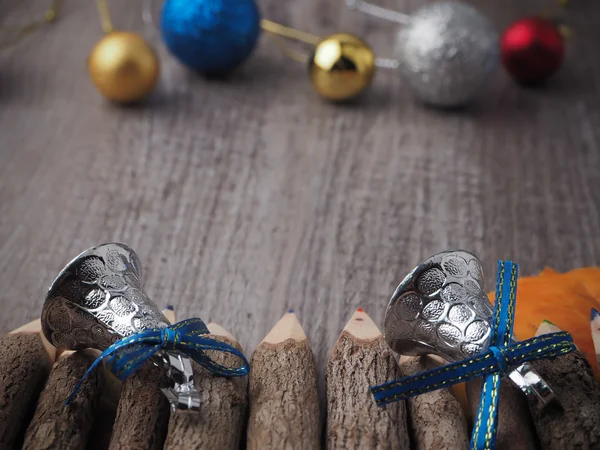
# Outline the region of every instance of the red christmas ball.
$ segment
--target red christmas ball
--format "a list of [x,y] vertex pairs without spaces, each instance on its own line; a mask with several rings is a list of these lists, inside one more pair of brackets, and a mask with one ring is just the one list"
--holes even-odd
[[565,51],[563,38],[555,25],[541,18],[533,18],[520,19],[508,27],[501,38],[501,52],[502,62],[508,72],[519,82],[526,85],[538,84],[544,81],[558,70],[562,63]]

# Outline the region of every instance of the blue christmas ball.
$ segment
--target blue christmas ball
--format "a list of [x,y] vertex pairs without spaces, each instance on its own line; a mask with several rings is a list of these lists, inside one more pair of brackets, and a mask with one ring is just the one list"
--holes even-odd
[[254,0],[166,0],[163,7],[161,21],[162,38],[169,51],[181,62],[192,69],[205,74],[222,74],[230,71],[247,59],[254,48],[260,35],[260,14]]

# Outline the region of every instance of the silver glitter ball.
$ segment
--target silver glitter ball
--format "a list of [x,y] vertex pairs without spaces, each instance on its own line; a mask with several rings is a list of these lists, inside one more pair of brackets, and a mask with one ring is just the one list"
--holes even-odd
[[498,65],[499,56],[498,35],[489,21],[480,13],[470,6],[456,2],[439,2],[425,6],[412,15],[409,24],[400,30],[397,37],[396,56],[400,64],[399,68],[416,97],[426,103],[441,107],[450,107],[459,106],[469,101],[490,77]]

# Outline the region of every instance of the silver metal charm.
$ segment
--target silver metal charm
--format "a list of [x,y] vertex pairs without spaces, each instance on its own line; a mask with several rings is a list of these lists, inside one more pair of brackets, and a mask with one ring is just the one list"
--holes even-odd
[[[384,321],[384,332],[386,341],[393,351],[400,354],[415,356],[434,354],[452,362],[471,357],[481,353],[489,348],[490,326],[493,309],[484,290],[484,282],[481,264],[477,257],[465,251],[446,251],[437,254],[426,260],[414,269],[398,286],[388,305]],[[528,400],[539,407],[543,407],[554,398],[553,392],[536,372],[529,363],[525,363],[509,370],[508,377],[527,395]]]
[[[50,288],[42,309],[42,328],[45,336],[55,347],[72,350],[90,348],[104,350],[121,338],[149,329],[168,327],[170,323],[142,289],[142,271],[140,262],[134,251],[123,244],[110,243],[94,247],[80,254],[62,270]],[[172,388],[162,390],[174,409],[195,410],[199,408],[199,395],[193,383],[193,373],[190,358],[179,353],[161,351],[152,358],[155,364],[164,366],[174,384]]]

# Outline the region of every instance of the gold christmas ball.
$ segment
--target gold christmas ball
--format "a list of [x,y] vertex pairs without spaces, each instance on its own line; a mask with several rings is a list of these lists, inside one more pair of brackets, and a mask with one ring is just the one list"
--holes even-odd
[[108,34],[97,43],[90,53],[88,60],[88,71],[95,86],[107,99],[121,103],[132,103],[140,100],[149,94],[156,84],[159,74],[159,63],[155,52],[141,36],[133,32],[115,31]]
[[319,94],[330,100],[339,101],[347,100],[356,97],[370,85],[375,72],[375,55],[369,46],[354,35],[339,32],[324,39],[317,46],[309,64],[309,71],[312,84]]

